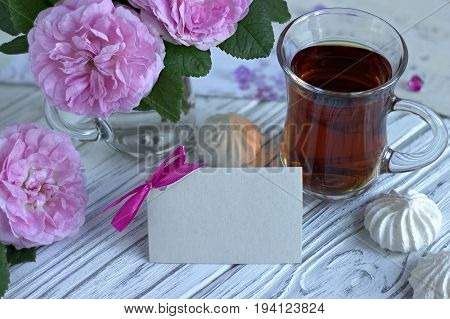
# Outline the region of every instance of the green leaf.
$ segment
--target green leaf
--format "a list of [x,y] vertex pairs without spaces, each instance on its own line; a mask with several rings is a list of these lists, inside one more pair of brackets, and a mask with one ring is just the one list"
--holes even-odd
[[11,55],[14,54],[18,54],[27,53],[28,51],[28,42],[26,34],[21,36],[17,37],[11,41],[0,45],[0,52]]
[[31,248],[18,250],[13,247],[14,246],[8,245],[10,246],[6,246],[7,250],[7,260],[10,266],[29,262],[35,262],[36,258],[36,248]]
[[238,27],[236,33],[228,39],[219,45],[219,48],[231,55],[238,58],[247,59],[252,59],[268,57],[269,56],[274,44],[274,34],[270,19],[268,16],[264,7],[267,1],[265,0],[254,0],[251,5],[248,13],[246,17],[238,23]]
[[212,68],[211,54],[209,50],[205,51],[200,50],[193,46],[175,45],[165,41],[166,55],[164,62],[166,68],[175,73],[190,77],[199,77],[206,76]]
[[10,14],[16,30],[22,33],[26,34],[33,26],[35,20],[38,14],[43,10],[51,6],[51,3],[46,0],[9,0],[9,8]]
[[160,75],[157,82],[148,96],[142,99],[140,104],[135,110],[141,111],[156,110],[162,117],[170,120],[176,122],[180,120],[183,95],[183,79],[180,74],[176,74],[165,68]]
[[18,32],[15,30],[13,22],[11,19],[9,10],[8,5],[8,0],[0,0],[0,30],[1,30],[13,36],[18,35]]
[[284,23],[288,22],[291,18],[290,12],[289,11],[288,6],[285,0],[270,0],[268,1],[264,1],[263,5],[268,16],[272,22],[283,23]]
[[9,268],[7,258],[6,249],[4,245],[0,243],[0,297],[3,297],[9,285]]
[[55,4],[59,2],[61,0],[48,0],[51,4]]

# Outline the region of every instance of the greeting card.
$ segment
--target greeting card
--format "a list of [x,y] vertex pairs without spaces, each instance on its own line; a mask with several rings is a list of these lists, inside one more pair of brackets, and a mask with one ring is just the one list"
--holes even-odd
[[151,191],[148,201],[149,255],[151,262],[168,263],[256,264],[301,263],[302,197],[301,168],[200,168],[177,182],[162,189]]

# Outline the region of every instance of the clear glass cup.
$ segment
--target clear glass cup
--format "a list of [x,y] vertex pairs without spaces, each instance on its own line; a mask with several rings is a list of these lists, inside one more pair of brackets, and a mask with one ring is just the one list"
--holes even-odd
[[[308,13],[298,18],[288,25],[280,36],[277,50],[279,62],[286,75],[288,90],[288,108],[281,148],[281,156],[284,166],[303,166],[303,183],[305,191],[323,199],[338,199],[349,198],[364,192],[380,174],[406,172],[422,168],[437,160],[446,148],[448,140],[447,130],[441,119],[429,108],[419,103],[395,97],[394,88],[406,67],[408,59],[407,47],[400,33],[386,21],[374,15],[360,10],[341,8],[329,8]],[[381,55],[388,60],[392,70],[392,77],[385,83],[371,90],[349,93],[328,91],[305,82],[292,71],[291,63],[295,55],[304,48],[324,43],[355,46],[369,49]],[[387,144],[386,119],[388,114],[394,111],[407,111],[420,117],[431,127],[434,137],[432,142],[424,149],[408,154],[393,150]]]
[[188,149],[195,145],[195,136],[196,116],[194,104],[194,99],[189,78],[184,78],[184,94],[182,114],[180,122],[174,123],[162,118],[156,111],[133,111],[129,113],[117,112],[111,115],[108,119],[83,117],[64,112],[46,102],[44,106],[45,116],[48,123],[52,128],[63,132],[80,141],[86,141],[90,142],[103,141],[112,148],[116,150],[138,158],[161,157],[180,145],[185,145]]

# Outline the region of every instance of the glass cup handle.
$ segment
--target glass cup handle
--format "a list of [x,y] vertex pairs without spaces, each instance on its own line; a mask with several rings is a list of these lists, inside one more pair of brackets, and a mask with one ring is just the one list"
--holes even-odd
[[446,126],[438,115],[426,106],[417,102],[405,99],[395,98],[392,111],[404,111],[412,113],[422,118],[431,128],[433,135],[433,140],[421,151],[414,153],[405,153],[394,150],[389,147],[386,151],[382,165],[382,171],[389,173],[394,173],[407,172],[419,169],[429,165],[438,159],[446,149],[448,141],[448,134]]
[[99,141],[102,137],[101,126],[99,125],[98,120],[95,120],[95,127],[87,128],[79,127],[63,119],[57,109],[49,104],[50,103],[45,102],[44,111],[47,122],[51,128],[62,132],[67,134],[71,137],[80,141]]

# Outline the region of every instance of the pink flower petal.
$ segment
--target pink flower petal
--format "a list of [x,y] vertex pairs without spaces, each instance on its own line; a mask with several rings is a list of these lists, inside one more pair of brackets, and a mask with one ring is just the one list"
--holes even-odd
[[421,77],[417,75],[413,75],[409,81],[408,82],[408,87],[411,91],[415,92],[419,92],[421,89],[424,83]]

